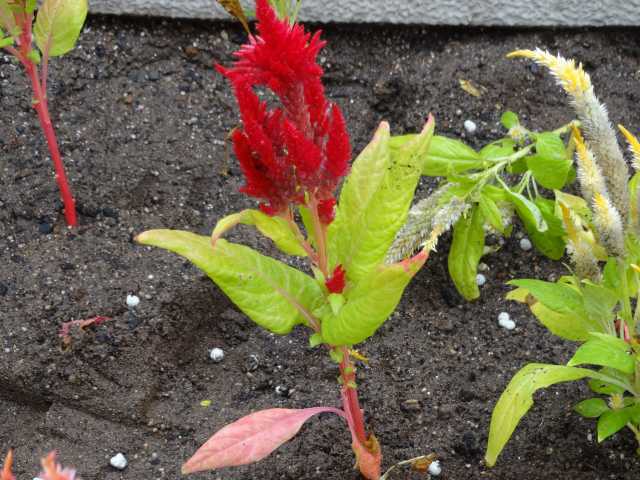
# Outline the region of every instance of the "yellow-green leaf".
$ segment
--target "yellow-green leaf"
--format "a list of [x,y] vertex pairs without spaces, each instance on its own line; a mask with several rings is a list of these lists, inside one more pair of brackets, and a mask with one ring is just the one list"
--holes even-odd
[[34,35],[36,43],[43,54],[50,57],[61,56],[73,49],[79,36],[88,11],[88,0],[45,0],[38,11],[34,29]]
[[453,239],[448,258],[448,266],[450,275],[457,289],[465,299],[470,300],[478,298],[480,294],[477,282],[477,268],[484,251],[485,240],[483,215],[480,209],[476,205],[467,216],[462,218],[456,223],[453,233]]
[[285,253],[291,255],[306,256],[307,254],[286,220],[280,217],[272,217],[258,210],[248,209],[237,213],[229,215],[218,221],[218,222],[212,233],[212,243],[215,244],[220,237],[229,230],[238,224],[251,225],[255,226],[263,235],[272,240],[279,249]]
[[151,230],[143,233],[137,237],[136,241],[144,245],[156,246],[173,252],[189,260],[208,275],[239,309],[260,326],[277,334],[288,334],[295,325],[309,322],[310,312],[324,304],[324,292],[315,280],[302,272],[274,259],[263,255],[248,247],[219,239],[213,249],[209,237],[182,231],[168,230]]

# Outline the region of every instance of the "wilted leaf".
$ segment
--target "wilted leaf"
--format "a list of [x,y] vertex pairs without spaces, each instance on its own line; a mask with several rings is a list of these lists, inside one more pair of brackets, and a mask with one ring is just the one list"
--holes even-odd
[[248,24],[248,21],[243,8],[239,0],[217,0],[220,5],[231,15],[234,17],[241,23],[247,34],[252,34]]

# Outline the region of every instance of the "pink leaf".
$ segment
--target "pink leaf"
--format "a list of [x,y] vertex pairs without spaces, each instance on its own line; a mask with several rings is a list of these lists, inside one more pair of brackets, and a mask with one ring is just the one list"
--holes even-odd
[[244,417],[224,427],[206,442],[182,467],[182,473],[186,474],[226,467],[243,465],[256,462],[266,457],[283,444],[295,436],[306,421],[314,415],[325,412],[335,413],[344,418],[344,411],[335,408],[325,407],[316,407],[304,409],[270,409],[257,412]]

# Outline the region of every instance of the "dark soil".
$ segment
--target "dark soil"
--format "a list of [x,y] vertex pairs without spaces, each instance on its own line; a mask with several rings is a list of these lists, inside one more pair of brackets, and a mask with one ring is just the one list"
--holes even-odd
[[[243,181],[235,162],[225,162],[224,137],[239,121],[228,85],[210,68],[213,60],[227,64],[243,39],[241,30],[230,24],[91,18],[77,51],[52,63],[50,81],[53,114],[80,214],[81,226],[71,231],[65,228],[52,170],[22,73],[6,56],[0,56],[0,449],[16,448],[18,478],[32,478],[39,456],[56,448],[64,462],[77,467],[85,480],[179,478],[179,467],[212,432],[246,413],[269,406],[300,407],[338,404],[337,370],[320,349],[310,350],[302,329],[285,338],[263,332],[242,316],[209,280],[178,257],[132,244],[132,234],[154,227],[181,228],[207,233],[222,215],[254,204],[237,192]],[[385,466],[421,454],[436,452],[443,462],[443,479],[633,479],[640,473],[633,437],[626,431],[599,447],[592,438],[595,424],[572,413],[572,405],[588,393],[584,385],[561,386],[536,395],[536,406],[522,423],[494,470],[485,468],[482,459],[492,407],[514,372],[529,361],[564,362],[575,347],[550,336],[523,307],[503,301],[506,280],[518,277],[546,278],[563,272],[563,265],[521,251],[513,237],[499,253],[486,257],[488,281],[478,302],[463,303],[445,272],[448,238],[411,285],[396,315],[361,348],[372,364],[360,370],[361,394],[368,421],[383,444]],[[582,59],[614,121],[640,129],[640,36],[637,30],[562,31],[457,30],[342,26],[326,28],[327,47],[321,55],[329,95],[344,107],[356,152],[364,146],[381,119],[389,120],[395,133],[419,130],[429,112],[436,114],[439,133],[460,136],[465,118],[479,123],[473,145],[499,137],[502,110],[514,109],[531,128],[557,127],[573,118],[563,95],[546,73],[523,62],[505,60],[505,54],[515,48],[540,46]],[[347,431],[339,419],[326,416],[312,420],[294,440],[257,465],[193,476],[205,479],[356,479]],[[58,333],[61,323],[98,315],[112,317],[111,321],[75,334],[70,348],[63,351]],[[234,237],[271,253],[273,247],[246,228]],[[512,313],[519,327],[511,333],[497,326],[497,314],[505,309]],[[459,78],[487,87],[484,96],[475,99],[459,88]],[[127,456],[130,466],[121,473],[109,467],[109,458],[119,451]],[[222,347],[228,355],[220,365],[208,361],[208,348]],[[127,311],[124,298],[132,291],[142,299],[134,314]],[[425,477],[402,471],[394,479]],[[288,388],[288,396],[276,394],[276,386]]]

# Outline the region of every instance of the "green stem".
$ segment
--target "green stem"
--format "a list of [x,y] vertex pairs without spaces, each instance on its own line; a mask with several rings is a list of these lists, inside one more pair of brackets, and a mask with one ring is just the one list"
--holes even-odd
[[323,224],[320,218],[318,208],[318,202],[314,195],[310,195],[309,201],[307,206],[311,214],[315,238],[315,242],[317,250],[317,266],[327,280],[329,277],[327,249],[327,232],[326,225]]
[[[623,301],[623,309],[622,313],[624,322],[629,328],[631,333],[635,332],[635,328],[634,323],[632,309],[630,301],[630,295],[625,261],[619,258],[617,263],[621,273],[621,278]],[[620,338],[624,339],[624,326],[622,322],[620,322]]]

